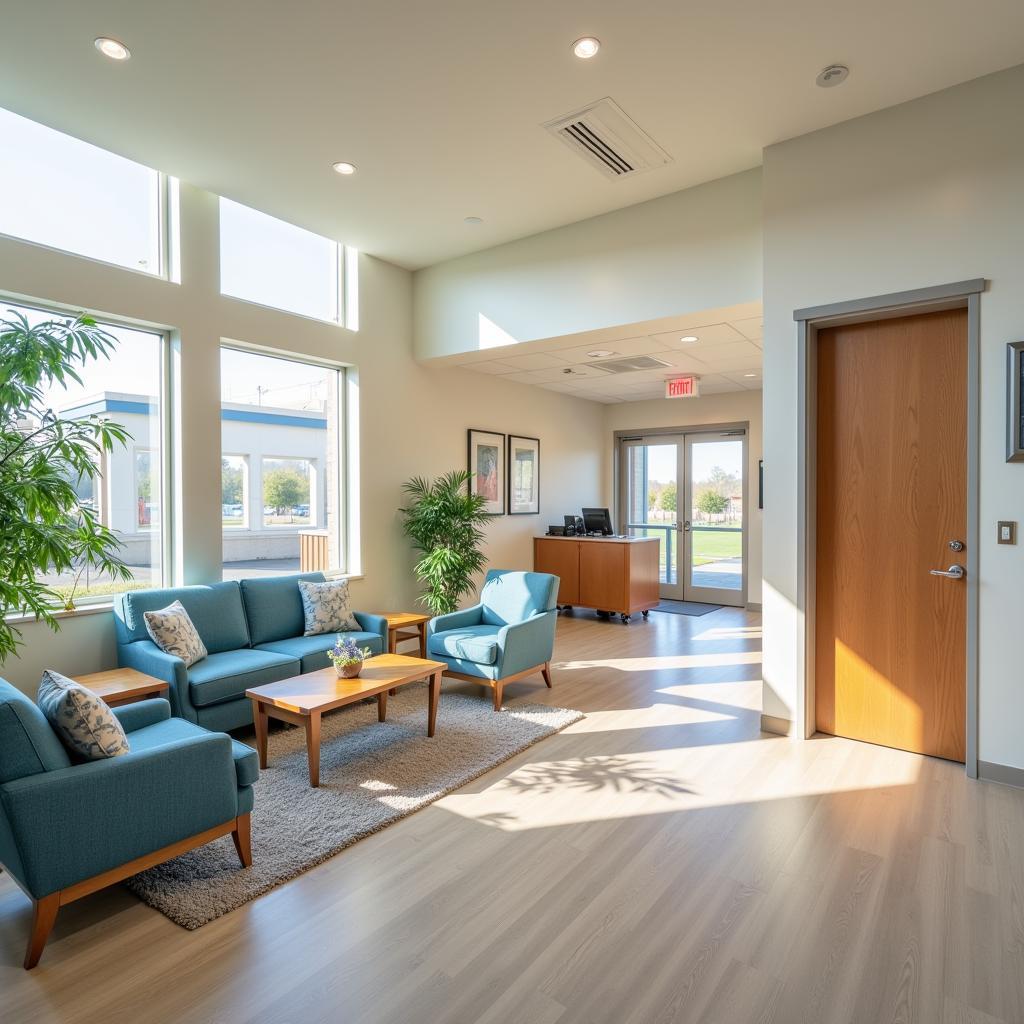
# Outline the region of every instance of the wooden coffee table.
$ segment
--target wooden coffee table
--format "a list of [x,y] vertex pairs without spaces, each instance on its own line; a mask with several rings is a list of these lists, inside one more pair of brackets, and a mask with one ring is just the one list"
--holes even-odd
[[427,736],[434,737],[442,673],[448,666],[441,662],[389,653],[366,659],[359,677],[348,679],[338,677],[333,666],[247,690],[245,695],[253,701],[253,714],[260,767],[267,768],[267,747],[268,717],[301,726],[305,729],[309,764],[310,785],[319,787],[321,717],[325,713],[372,696],[378,697],[378,721],[385,722],[388,691],[429,677]]

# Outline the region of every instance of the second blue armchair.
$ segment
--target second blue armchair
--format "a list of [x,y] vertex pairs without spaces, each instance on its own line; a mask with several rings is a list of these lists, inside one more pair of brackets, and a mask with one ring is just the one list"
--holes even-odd
[[490,569],[481,590],[479,603],[472,607],[434,618],[427,626],[427,655],[448,664],[446,675],[485,684],[493,688],[494,710],[501,710],[504,684],[539,672],[549,688],[552,684],[550,670],[555,632],[558,577],[551,574]]

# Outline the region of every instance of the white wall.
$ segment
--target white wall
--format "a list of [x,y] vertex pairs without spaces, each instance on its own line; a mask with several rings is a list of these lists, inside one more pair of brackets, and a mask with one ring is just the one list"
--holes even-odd
[[605,483],[605,503],[615,511],[619,506],[614,473],[615,432],[695,427],[718,424],[749,423],[747,455],[748,563],[747,568],[748,604],[760,604],[762,600],[762,512],[757,508],[759,461],[762,457],[762,394],[759,390],[701,396],[697,399],[648,401],[605,405],[604,479]]
[[766,149],[764,166],[765,358],[764,376],[766,493],[764,575],[765,713],[802,721],[802,703],[795,686],[799,656],[796,581],[797,450],[796,419],[797,378],[794,309],[978,277],[989,278],[992,287],[981,299],[980,574],[980,759],[1024,768],[1024,690],[1019,638],[1024,614],[1024,548],[996,545],[996,520],[1021,518],[1024,507],[1024,465],[1005,463],[1005,344],[1024,337],[1024,67],[1019,67]]
[[758,300],[761,293],[760,169],[756,169],[431,267],[415,273],[415,354],[420,360],[481,349],[481,331],[497,333],[487,322],[508,335],[503,343],[535,340]]
[[[433,475],[466,465],[466,428],[474,427],[541,437],[541,516],[502,517],[489,528],[487,555],[493,566],[530,567],[533,537],[561,509],[597,502],[601,491],[602,408],[597,404],[457,370],[427,370],[412,360],[412,286],[411,273],[370,257],[360,256],[360,332],[221,297],[219,292],[218,197],[183,184],[181,191],[182,281],[180,285],[0,236],[0,296],[61,303],[71,308],[126,317],[171,329],[179,345],[181,399],[179,511],[180,555],[177,580],[195,584],[218,579],[221,569],[220,446],[209,441],[220,436],[219,346],[222,338],[356,365],[359,397],[359,481],[360,557],[364,579],[352,583],[356,607],[379,611],[410,608],[418,590],[411,572],[413,559],[398,518],[402,482],[415,474]],[[57,636],[34,622],[22,626],[26,643],[20,658],[0,667],[0,675],[33,692],[43,666],[73,674],[94,671],[117,664],[110,612],[67,618]]]

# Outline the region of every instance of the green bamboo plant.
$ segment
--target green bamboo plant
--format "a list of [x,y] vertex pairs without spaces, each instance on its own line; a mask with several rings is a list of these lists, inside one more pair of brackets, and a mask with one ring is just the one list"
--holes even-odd
[[57,631],[60,625],[53,611],[66,602],[60,592],[43,578],[70,571],[80,575],[84,567],[96,569],[116,580],[131,580],[131,572],[115,553],[120,545],[114,533],[100,521],[95,507],[77,496],[73,483],[87,476],[95,476],[98,456],[131,438],[123,426],[96,415],[79,419],[59,419],[46,404],[46,393],[52,385],[82,384],[77,369],[92,359],[109,358],[118,342],[87,316],[43,322],[32,326],[26,317],[11,309],[11,319],[0,319],[0,663],[17,652],[22,635],[6,616],[18,613],[31,613]]
[[418,476],[404,484],[403,489],[408,496],[408,506],[400,509],[406,535],[410,537],[419,556],[414,569],[426,589],[419,599],[434,616],[457,610],[461,598],[474,589],[474,577],[486,567],[486,559],[482,550],[484,535],[483,527],[492,516],[485,509],[485,498],[471,493],[469,485],[473,474],[467,471],[451,471],[432,482]]

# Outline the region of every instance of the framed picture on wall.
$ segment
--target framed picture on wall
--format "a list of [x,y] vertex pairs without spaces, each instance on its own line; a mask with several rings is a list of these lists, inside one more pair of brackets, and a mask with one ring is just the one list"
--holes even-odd
[[540,473],[539,453],[540,445],[539,439],[509,434],[508,439],[508,514],[513,515],[539,514],[539,495]]
[[505,515],[506,477],[505,448],[505,434],[478,430],[470,428],[468,432],[468,470],[473,475],[469,483],[470,493],[480,495],[486,499],[486,511],[492,514]]
[[1024,396],[1024,340],[1007,344],[1007,441],[1006,462],[1024,462],[1024,405],[1021,400]]

